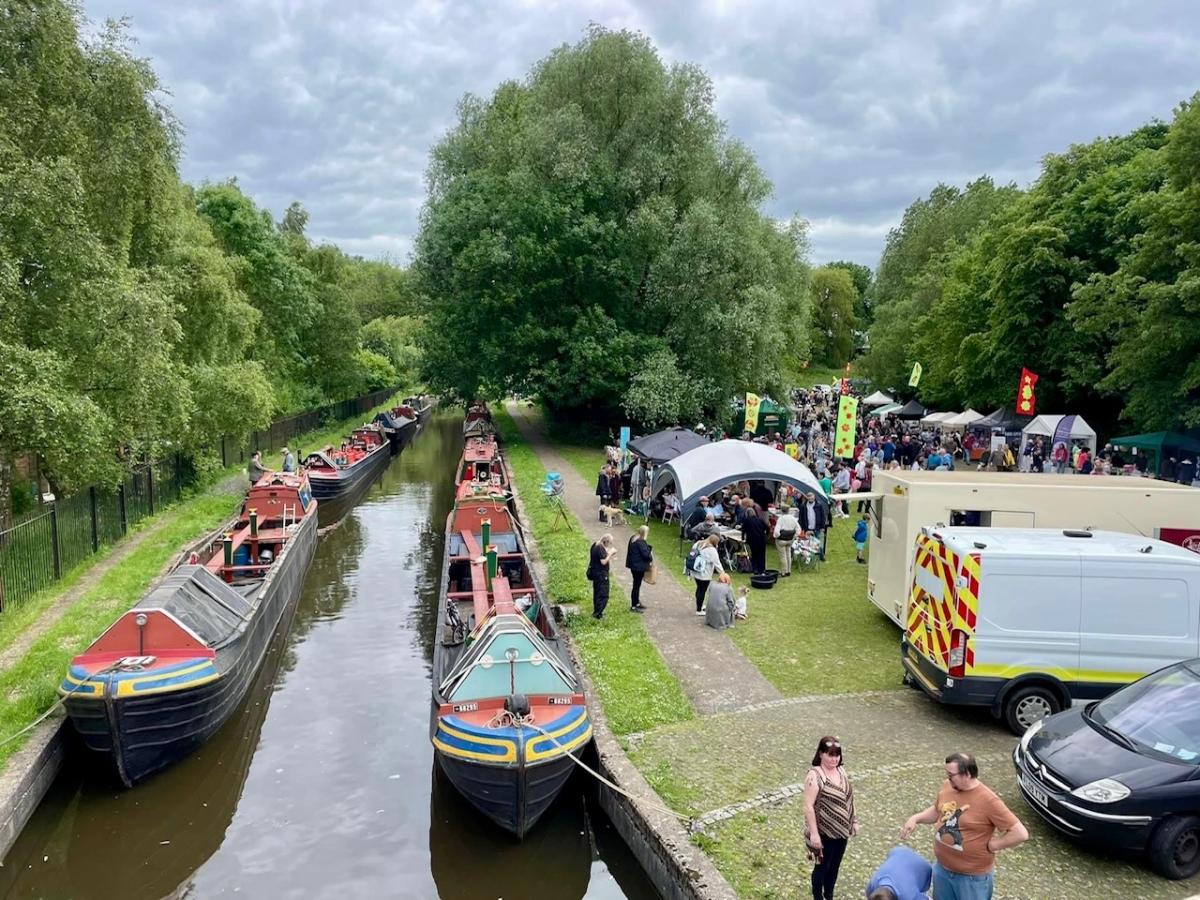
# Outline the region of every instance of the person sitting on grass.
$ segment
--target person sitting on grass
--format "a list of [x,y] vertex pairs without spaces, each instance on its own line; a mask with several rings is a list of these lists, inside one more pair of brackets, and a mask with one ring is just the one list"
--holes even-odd
[[860,564],[865,564],[865,560],[863,556],[869,534],[868,518],[864,515],[858,521],[853,537],[856,550],[856,562]]
[[736,597],[734,603],[734,618],[740,620],[744,620],[748,618],[748,596],[749,588],[744,585],[738,588]]
[[722,573],[708,591],[706,611],[706,625],[718,630],[732,628],[735,612],[735,601],[728,574]]

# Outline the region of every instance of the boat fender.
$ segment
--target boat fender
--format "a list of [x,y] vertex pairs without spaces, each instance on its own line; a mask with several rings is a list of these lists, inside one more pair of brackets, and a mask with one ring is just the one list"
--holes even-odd
[[505,709],[515,717],[525,717],[529,715],[530,711],[530,703],[527,695],[523,694],[514,694],[508,696],[505,701]]

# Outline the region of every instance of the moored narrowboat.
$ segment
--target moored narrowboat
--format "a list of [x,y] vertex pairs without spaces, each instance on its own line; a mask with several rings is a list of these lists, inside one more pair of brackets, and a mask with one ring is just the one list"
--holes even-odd
[[390,443],[382,428],[373,423],[358,427],[337,449],[330,446],[311,453],[304,459],[303,466],[308,475],[314,497],[320,501],[335,500],[341,501],[356,498],[386,466],[391,456]]
[[391,410],[382,411],[375,416],[373,423],[379,426],[389,441],[393,455],[397,454],[411,444],[419,425],[415,412],[399,405]]
[[469,438],[465,441],[464,448],[455,479],[456,485],[465,481],[491,485],[504,491],[508,491],[508,479],[507,470],[501,458],[499,447],[493,435]]
[[[508,479],[498,473],[495,478],[459,480],[454,507],[449,517],[433,657],[431,735],[438,764],[455,786],[482,814],[519,838],[524,836],[547,810],[572,773],[574,760],[592,738],[592,728],[578,675],[553,620],[547,599],[534,573],[507,493],[500,484]],[[491,464],[503,470],[503,461],[497,456]]]
[[268,473],[249,489],[238,516],[198,547],[82,653],[74,658],[59,689],[74,727],[88,748],[109,758],[119,779],[128,787],[195,750],[224,724],[245,696],[280,622],[289,622],[316,544],[317,505],[304,474]]
[[498,433],[487,405],[481,402],[475,402],[469,409],[464,419],[463,428],[464,438],[492,435]]

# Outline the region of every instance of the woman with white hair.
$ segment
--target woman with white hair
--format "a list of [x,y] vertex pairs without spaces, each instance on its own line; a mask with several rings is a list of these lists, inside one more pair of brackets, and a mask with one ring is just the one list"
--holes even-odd
[[653,557],[652,548],[646,540],[649,533],[649,525],[642,525],[631,537],[627,545],[626,566],[631,572],[633,583],[631,595],[631,610],[636,613],[643,613],[645,608],[640,599],[640,593],[643,580],[647,572],[653,564]]

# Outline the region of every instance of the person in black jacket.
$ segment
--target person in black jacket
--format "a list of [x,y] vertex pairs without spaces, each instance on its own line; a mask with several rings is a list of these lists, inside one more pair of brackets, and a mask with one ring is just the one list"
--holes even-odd
[[752,501],[743,501],[748,504],[747,509],[747,514],[743,519],[741,526],[743,538],[749,550],[752,572],[756,574],[762,574],[766,568],[765,558],[768,528],[763,518],[757,514]]
[[640,600],[640,592],[644,576],[653,563],[653,551],[646,539],[649,533],[648,525],[642,525],[631,537],[628,543],[626,558],[626,567],[631,571],[633,582],[631,597],[631,610],[638,613],[644,612],[645,607]]
[[607,463],[600,469],[595,493],[599,499],[599,511],[598,518],[600,522],[604,520],[603,507],[615,505],[612,490],[612,466]]
[[609,598],[610,584],[609,580],[611,560],[616,556],[612,535],[606,534],[591,546],[589,564],[587,575],[593,586],[593,618],[602,619]]

